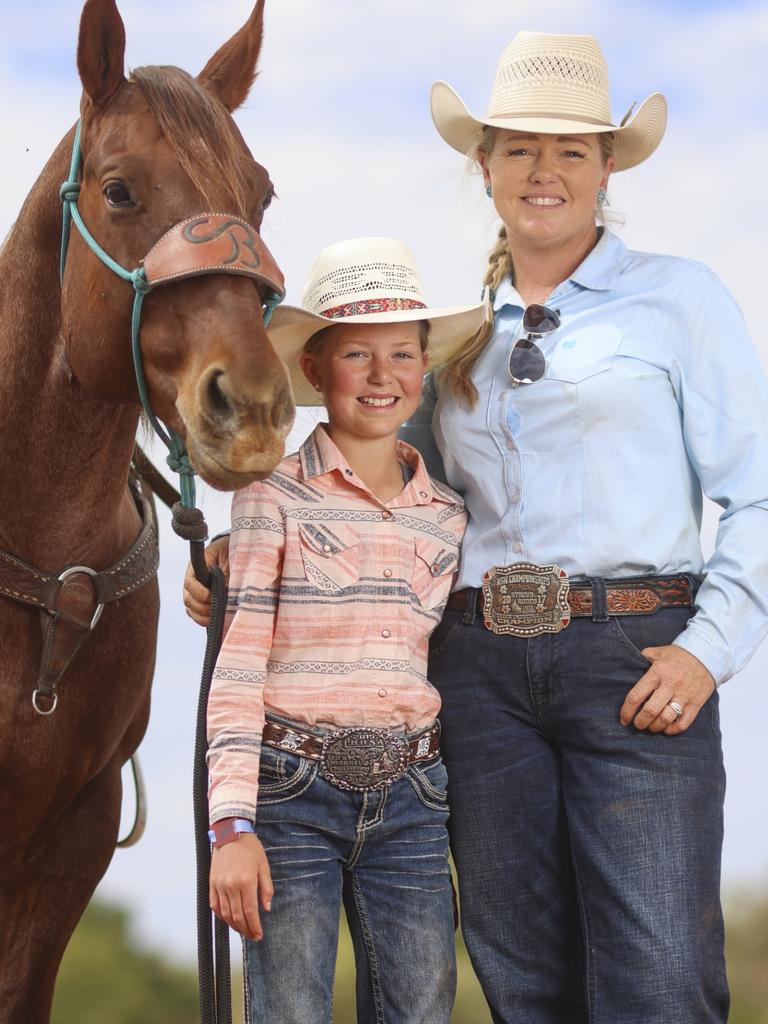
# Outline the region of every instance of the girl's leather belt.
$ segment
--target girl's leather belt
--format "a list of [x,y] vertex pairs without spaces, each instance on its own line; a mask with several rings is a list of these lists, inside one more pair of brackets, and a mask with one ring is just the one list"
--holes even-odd
[[440,753],[440,725],[437,721],[423,730],[407,736],[384,729],[357,727],[316,733],[295,725],[267,719],[262,736],[263,744],[300,755],[320,762],[320,774],[340,789],[359,791],[383,788],[402,777],[411,763],[430,760]]

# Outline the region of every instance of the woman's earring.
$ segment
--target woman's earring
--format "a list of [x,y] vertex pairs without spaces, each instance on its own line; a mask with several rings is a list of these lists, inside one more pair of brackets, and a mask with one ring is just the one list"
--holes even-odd
[[492,198],[493,193],[492,188],[490,182],[486,182],[485,185],[485,192],[488,198]]
[[597,192],[596,197],[597,203],[601,206],[605,205],[607,201],[607,191],[603,188],[599,188]]

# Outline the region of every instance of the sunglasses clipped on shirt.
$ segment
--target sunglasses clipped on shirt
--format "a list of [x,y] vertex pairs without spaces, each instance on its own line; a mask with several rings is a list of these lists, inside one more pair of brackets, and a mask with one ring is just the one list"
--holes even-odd
[[532,304],[526,308],[523,315],[522,324],[526,337],[520,339],[513,348],[509,360],[509,373],[514,387],[523,384],[531,384],[537,382],[544,376],[546,369],[546,360],[543,353],[533,340],[551,333],[558,329],[561,323],[559,310],[554,310],[544,305]]

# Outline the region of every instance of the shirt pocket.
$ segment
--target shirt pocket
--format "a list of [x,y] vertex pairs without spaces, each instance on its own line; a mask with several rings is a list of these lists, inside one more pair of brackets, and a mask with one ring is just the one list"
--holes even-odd
[[415,541],[415,555],[412,588],[422,607],[429,609],[434,609],[446,601],[449,593],[453,578],[458,566],[458,550],[456,546],[429,535],[419,535]]
[[619,327],[608,324],[598,324],[568,332],[567,336],[559,342],[549,357],[546,378],[577,384],[596,374],[609,370],[622,340],[623,332]]
[[313,586],[327,593],[337,593],[356,584],[360,576],[360,560],[359,537],[349,525],[338,523],[312,523],[299,523],[299,537],[303,567],[307,581]]

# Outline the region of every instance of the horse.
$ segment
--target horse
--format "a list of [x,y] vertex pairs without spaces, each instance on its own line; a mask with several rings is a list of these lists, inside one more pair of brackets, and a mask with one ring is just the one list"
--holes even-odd
[[[0,1023],[46,1024],[57,972],[66,943],[112,857],[120,819],[121,767],[136,749],[147,725],[159,608],[153,533],[128,477],[141,408],[131,355],[131,285],[106,265],[76,231],[67,239],[62,281],[58,260],[62,228],[60,185],[67,177],[76,132],[72,127],[60,142],[32,188],[0,252],[0,550],[4,566],[58,594],[69,593],[68,618],[43,602],[24,602],[0,574]],[[224,211],[207,237],[216,235],[227,250],[211,273],[205,258],[144,296],[139,339],[146,389],[155,415],[186,441],[191,466],[214,488],[232,490],[269,474],[278,461],[294,414],[286,370],[269,343],[263,323],[264,287],[250,268],[267,256],[257,233],[274,190],[267,171],[254,160],[231,116],[253,86],[262,39],[264,0],[258,0],[246,24],[217,51],[196,78],[174,67],[146,67],[124,72],[125,30],[114,0],[86,0],[80,22],[76,61],[83,88],[79,126],[83,157],[81,181],[64,186],[93,238],[120,267],[149,267],[149,251],[165,252],[179,223],[189,241],[200,242],[207,212]],[[55,691],[40,692],[41,663],[66,665]],[[76,608],[94,598],[100,608],[80,622]],[[74,623],[80,631],[75,647],[66,638]],[[222,273],[239,258],[241,273]],[[112,588],[107,596],[92,593],[104,584]]]

